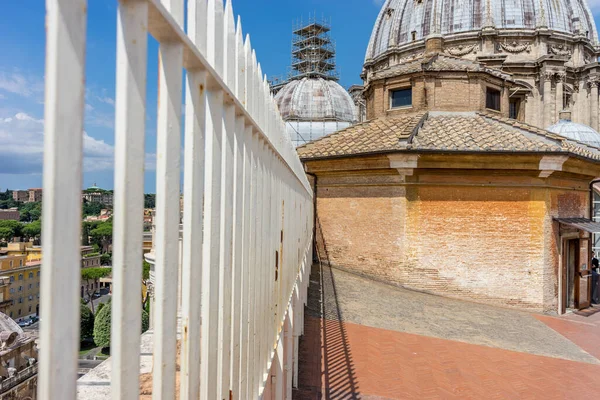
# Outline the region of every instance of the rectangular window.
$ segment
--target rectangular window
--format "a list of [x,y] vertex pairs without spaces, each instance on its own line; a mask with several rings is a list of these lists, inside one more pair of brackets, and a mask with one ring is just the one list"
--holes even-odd
[[519,100],[511,100],[509,104],[509,118],[514,119],[518,119],[519,116],[520,102]]
[[487,88],[486,95],[486,108],[494,110],[499,111],[501,110],[500,97],[500,91],[495,89],[489,88]]
[[391,104],[391,108],[409,107],[412,106],[412,88],[396,90],[391,91],[391,98],[390,100]]

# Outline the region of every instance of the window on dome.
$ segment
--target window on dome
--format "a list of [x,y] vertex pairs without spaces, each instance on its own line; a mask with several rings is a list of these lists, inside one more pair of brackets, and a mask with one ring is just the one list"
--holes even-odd
[[392,90],[391,93],[391,108],[395,108],[408,107],[412,106],[412,88],[406,88],[408,89]]
[[520,104],[520,99],[511,99],[510,103],[509,104],[509,118],[513,119],[517,119],[519,118]]
[[412,31],[411,34],[412,41],[416,41],[416,33],[417,33],[416,31]]
[[489,88],[487,88],[486,93],[486,108],[493,110],[499,111],[501,110],[501,106],[500,99],[501,98],[500,91],[495,89]]

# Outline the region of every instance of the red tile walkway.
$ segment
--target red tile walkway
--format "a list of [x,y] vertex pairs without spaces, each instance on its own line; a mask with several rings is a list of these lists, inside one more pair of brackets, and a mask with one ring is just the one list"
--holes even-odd
[[[305,335],[301,341],[300,352],[299,390],[295,391],[294,399],[470,399],[600,399],[600,365],[564,360],[455,341],[375,328],[334,320],[328,320],[307,316],[305,323]],[[593,342],[600,343],[600,314],[598,322],[581,323],[550,317],[537,317],[542,321],[595,356],[600,352]]]
[[[571,341],[596,358],[600,359],[600,311],[587,317],[580,315],[572,314],[562,317],[556,317],[537,315],[535,317]],[[598,397],[600,400],[600,393]]]

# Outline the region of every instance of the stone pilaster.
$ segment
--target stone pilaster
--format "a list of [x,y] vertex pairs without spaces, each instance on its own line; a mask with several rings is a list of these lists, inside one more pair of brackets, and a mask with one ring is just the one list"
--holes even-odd
[[600,84],[600,80],[597,78],[593,78],[590,82],[590,95],[591,99],[590,104],[590,125],[594,130],[598,131],[599,127],[599,111],[598,88]]
[[566,73],[560,72],[555,75],[556,84],[555,99],[555,111],[552,117],[551,124],[557,123],[559,116],[560,112],[564,109],[564,82],[566,77]]
[[553,108],[552,93],[552,81],[554,73],[552,72],[545,72],[543,76],[543,104],[544,108],[543,112],[544,114],[544,123],[542,128],[548,128],[552,123],[552,112]]

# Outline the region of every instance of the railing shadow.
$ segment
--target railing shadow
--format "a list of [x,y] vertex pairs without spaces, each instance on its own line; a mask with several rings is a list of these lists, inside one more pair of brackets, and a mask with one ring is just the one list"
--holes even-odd
[[[307,309],[307,313],[312,318],[307,318],[305,337],[301,339],[301,346],[307,350],[307,342],[312,342],[312,348],[313,352],[317,350],[321,353],[320,359],[309,357],[301,358],[300,373],[300,389],[293,397],[298,400],[313,399],[349,400],[361,398],[357,381],[351,350],[340,304],[334,274],[330,266],[329,256],[323,236],[320,222],[317,216],[317,236],[315,246],[319,260],[313,264],[311,272]],[[319,322],[318,332],[313,323],[317,317]],[[319,347],[314,341],[315,334],[319,336]],[[302,375],[313,377],[303,381]]]

